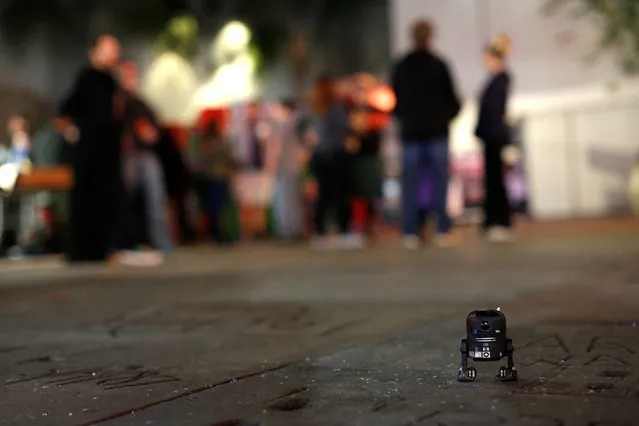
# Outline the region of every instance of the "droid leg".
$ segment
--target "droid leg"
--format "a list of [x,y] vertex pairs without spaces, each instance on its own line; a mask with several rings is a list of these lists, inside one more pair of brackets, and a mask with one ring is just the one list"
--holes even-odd
[[462,339],[461,342],[460,353],[461,351],[461,366],[459,370],[458,381],[463,382],[467,382],[475,380],[477,374],[475,368],[472,367],[468,368],[468,347],[466,339]]
[[507,367],[501,367],[499,373],[498,377],[503,381],[516,381],[518,377],[513,355],[514,353],[514,347],[511,339],[507,339],[506,344]]

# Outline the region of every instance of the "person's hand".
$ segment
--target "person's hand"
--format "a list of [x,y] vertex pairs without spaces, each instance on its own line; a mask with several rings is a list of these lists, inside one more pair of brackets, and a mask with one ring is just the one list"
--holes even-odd
[[272,130],[270,126],[266,123],[262,121],[257,123],[255,131],[256,131],[256,135],[258,140],[263,143],[272,137]]
[[318,185],[316,179],[312,179],[308,181],[303,185],[303,191],[304,197],[305,197],[311,200],[315,200],[317,197],[319,191],[318,190]]
[[74,125],[70,125],[65,131],[63,135],[64,139],[70,144],[74,144],[78,142],[80,138],[80,133],[78,128]]
[[80,137],[80,133],[78,129],[69,118],[65,117],[59,117],[54,120],[54,127],[55,131],[62,135],[65,140],[70,144],[74,144],[78,141]]
[[369,131],[369,127],[368,114],[363,111],[356,111],[350,114],[349,121],[350,125],[352,129],[359,133],[364,133]]
[[304,143],[310,148],[312,149],[316,147],[319,143],[319,137],[316,131],[312,130],[308,130],[304,135],[303,138]]
[[158,133],[154,126],[147,120],[142,119],[135,122],[135,132],[138,137],[145,143],[149,144],[153,144],[157,143],[158,137]]
[[357,153],[361,148],[361,141],[358,139],[354,137],[350,137],[346,139],[346,143],[345,144],[347,152],[352,153]]
[[29,174],[32,172],[33,168],[31,161],[27,160],[20,165],[20,173],[23,174]]
[[521,152],[519,148],[512,145],[509,145],[501,149],[501,159],[505,166],[512,167],[516,165],[521,159]]

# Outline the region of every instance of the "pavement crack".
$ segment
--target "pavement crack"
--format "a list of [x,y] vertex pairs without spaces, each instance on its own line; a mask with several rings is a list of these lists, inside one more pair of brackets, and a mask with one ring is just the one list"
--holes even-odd
[[49,363],[54,362],[54,358],[50,355],[46,355],[46,356],[37,357],[23,360],[16,363],[16,365],[22,365],[38,363]]
[[371,409],[372,412],[380,412],[385,410],[390,407],[394,406],[394,405],[402,403],[406,401],[406,398],[402,397],[396,397],[398,398],[393,398],[389,400],[385,400],[375,404]]
[[311,402],[310,398],[306,397],[301,397],[293,395],[276,401],[269,405],[269,409],[277,411],[289,412],[294,411],[300,410],[306,408],[310,406]]
[[435,411],[418,417],[414,419],[409,422],[402,425],[400,426],[419,426],[419,424],[431,419],[440,414],[440,411]]
[[0,354],[4,354],[18,351],[28,348],[25,346],[17,346],[15,347],[0,347]]
[[304,392],[308,391],[310,388],[309,386],[301,386],[303,387],[296,388],[286,392],[274,398],[265,401],[266,404],[271,403],[278,400],[289,397],[292,397]]
[[123,410],[107,415],[103,417],[80,424],[79,426],[93,426],[110,421],[136,413],[140,412],[159,405],[187,398],[200,393],[211,390],[230,384],[237,383],[250,378],[277,371],[290,367],[294,363],[286,363],[278,366],[249,373],[226,380],[203,386],[177,394],[171,397],[165,398],[152,402]]

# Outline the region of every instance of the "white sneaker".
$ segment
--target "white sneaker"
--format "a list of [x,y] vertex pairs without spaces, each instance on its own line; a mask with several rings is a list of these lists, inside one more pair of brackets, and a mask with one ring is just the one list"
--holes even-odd
[[123,251],[118,256],[118,262],[124,265],[130,266],[143,267],[156,267],[162,265],[164,262],[164,256],[160,252],[154,251],[141,252],[127,251]]
[[403,241],[404,247],[409,250],[415,250],[419,249],[420,245],[420,240],[418,236],[410,235],[406,235],[408,236],[404,236]]
[[492,227],[487,230],[486,237],[487,241],[494,243],[506,243],[513,242],[515,238],[513,232],[509,228],[503,227]]
[[361,235],[357,234],[348,234],[346,235],[342,235],[339,240],[339,244],[340,248],[345,249],[360,249],[365,247],[365,240]]
[[18,260],[23,260],[25,257],[24,250],[19,246],[14,246],[9,249],[7,253],[7,257],[11,260],[17,261]]

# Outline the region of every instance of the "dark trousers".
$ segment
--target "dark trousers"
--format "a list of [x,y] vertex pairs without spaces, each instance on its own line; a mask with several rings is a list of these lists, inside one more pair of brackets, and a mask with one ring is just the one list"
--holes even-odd
[[188,244],[193,242],[195,238],[195,233],[194,226],[191,220],[190,221],[189,211],[187,207],[188,201],[189,193],[185,190],[177,193],[170,198],[174,207],[177,218],[177,222],[180,242],[184,244]]
[[496,141],[488,140],[483,143],[484,149],[484,183],[485,193],[483,206],[484,214],[483,228],[485,229],[493,226],[508,227],[512,227],[512,213],[505,182],[504,164],[501,156],[502,148],[507,145],[502,141]]
[[371,236],[373,235],[376,222],[378,217],[378,211],[376,203],[376,200],[366,200],[366,219],[364,225],[364,231],[366,235]]
[[449,149],[447,137],[424,141],[405,141],[402,150],[402,198],[403,232],[406,236],[420,236],[420,225],[423,218],[423,210],[420,206],[419,199],[420,186],[423,171],[427,170],[432,180],[433,192],[433,202],[432,211],[436,216],[438,234],[446,234],[451,230],[452,224],[447,209],[449,174]]
[[317,156],[313,159],[312,166],[313,172],[317,180],[318,188],[318,198],[315,206],[314,219],[315,232],[320,236],[326,235],[327,231],[327,221],[331,216],[335,215],[340,234],[345,234],[350,231],[351,217],[351,206],[349,194],[349,178],[348,159],[345,153],[336,153],[329,156]]
[[201,177],[197,179],[198,194],[206,213],[209,223],[209,229],[210,235],[213,241],[220,243],[230,242],[230,238],[226,229],[224,229],[224,211],[230,201],[230,180]]
[[120,246],[121,242],[122,221],[125,213],[123,206],[125,191],[119,175],[107,177],[107,172],[100,174],[101,170],[96,170],[95,173],[75,173],[75,181],[74,186],[70,192],[69,224],[70,238],[67,254],[68,260],[72,262],[82,262],[103,261]]
[[142,190],[139,188],[133,191],[128,191],[123,199],[121,207],[122,212],[119,234],[118,249],[125,250],[132,250],[141,245],[151,245],[151,240],[147,228],[146,211],[147,207],[144,201]]

